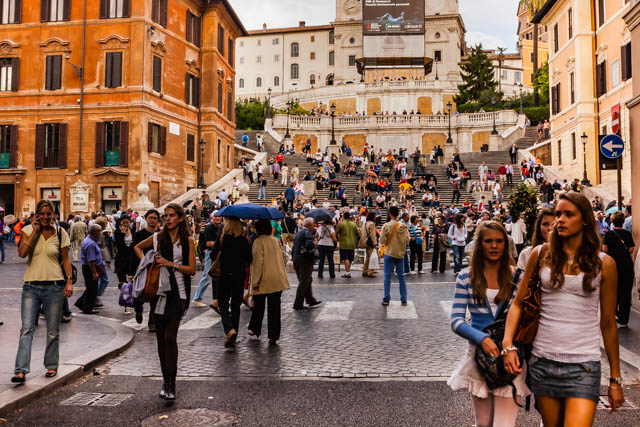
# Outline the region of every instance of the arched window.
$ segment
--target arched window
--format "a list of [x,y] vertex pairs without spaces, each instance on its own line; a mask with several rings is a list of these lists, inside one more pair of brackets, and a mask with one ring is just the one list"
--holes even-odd
[[333,30],[332,29],[329,33],[329,44],[333,45],[335,42],[335,35]]
[[299,57],[299,44],[294,42],[294,43],[291,44],[291,57]]
[[280,85],[280,78],[279,76],[275,76],[274,79],[274,86],[279,87]]
[[293,64],[291,64],[291,79],[298,79],[299,77],[299,65],[295,63]]
[[262,87],[262,79],[261,77],[257,77],[256,82],[256,87]]
[[239,88],[241,88],[241,89],[245,87],[245,82],[244,78],[240,78],[242,79],[239,79]]
[[310,77],[310,83],[311,85],[315,85],[316,83],[316,76],[313,74],[311,74]]

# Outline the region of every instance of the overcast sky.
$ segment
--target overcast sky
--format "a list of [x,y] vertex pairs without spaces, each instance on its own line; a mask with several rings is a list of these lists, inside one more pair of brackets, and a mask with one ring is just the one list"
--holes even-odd
[[[235,10],[248,30],[261,29],[264,22],[271,28],[291,26],[297,26],[299,21],[305,20],[308,25],[322,25],[327,24],[335,19],[335,0],[229,0]],[[460,10],[467,29],[466,39],[469,45],[481,42],[485,48],[506,47],[509,52],[514,52],[516,48],[517,15],[516,15],[518,0],[460,0]]]

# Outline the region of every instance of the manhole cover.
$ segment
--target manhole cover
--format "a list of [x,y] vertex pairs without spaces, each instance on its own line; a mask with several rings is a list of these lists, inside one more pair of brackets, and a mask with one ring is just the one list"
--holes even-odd
[[95,406],[112,407],[117,406],[133,395],[134,394],[116,394],[94,393],[82,392],[76,394],[73,396],[60,403],[60,405],[71,406]]
[[[599,401],[597,407],[597,409],[609,409],[609,401],[608,396],[600,396]],[[633,405],[628,399],[624,403],[618,410],[637,410],[638,408]]]
[[230,414],[217,411],[201,408],[199,409],[181,409],[163,414],[159,414],[149,417],[142,421],[142,426],[145,427],[185,425],[194,426],[201,426],[220,427],[233,426],[237,420],[236,416]]

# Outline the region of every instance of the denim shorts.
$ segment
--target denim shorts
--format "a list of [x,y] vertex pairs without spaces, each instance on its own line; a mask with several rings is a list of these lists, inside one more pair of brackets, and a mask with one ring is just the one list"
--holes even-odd
[[585,398],[598,403],[600,393],[601,371],[601,361],[596,361],[576,363],[567,363],[531,356],[528,367],[531,383],[531,389],[534,395],[561,398]]

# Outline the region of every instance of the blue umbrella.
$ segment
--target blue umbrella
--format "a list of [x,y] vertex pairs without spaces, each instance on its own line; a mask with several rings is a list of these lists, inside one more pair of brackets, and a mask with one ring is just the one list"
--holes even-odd
[[242,219],[250,219],[254,220],[261,219],[275,220],[284,218],[284,214],[277,209],[270,207],[263,206],[255,204],[247,203],[224,207],[214,216],[219,217],[236,217]]
[[[618,206],[614,206],[606,210],[605,214],[608,215],[612,214],[618,211],[619,210]],[[625,211],[625,208],[623,207],[622,211]]]

